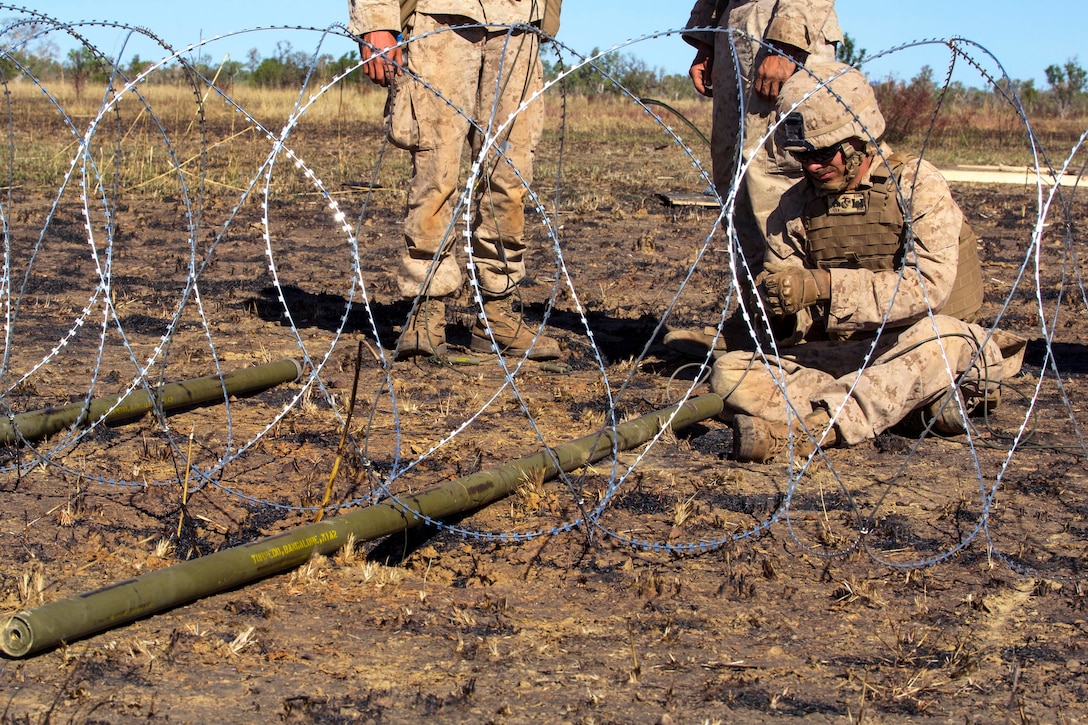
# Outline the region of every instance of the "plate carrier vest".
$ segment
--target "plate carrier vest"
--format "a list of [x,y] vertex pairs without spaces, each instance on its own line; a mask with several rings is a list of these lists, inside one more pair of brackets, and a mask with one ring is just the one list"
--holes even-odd
[[[887,167],[876,158],[873,163],[881,163],[881,168],[871,174],[872,187],[866,191],[818,196],[806,205],[802,218],[808,239],[809,266],[822,269],[841,268],[892,271],[898,269],[903,263],[907,231],[903,213],[898,201],[897,187],[904,166],[918,160],[896,154],[887,157]],[[934,312],[967,321],[973,321],[983,301],[983,288],[976,236],[965,220],[960,228],[957,273],[951,294],[943,306]],[[843,200],[849,195],[866,198],[864,205]]]

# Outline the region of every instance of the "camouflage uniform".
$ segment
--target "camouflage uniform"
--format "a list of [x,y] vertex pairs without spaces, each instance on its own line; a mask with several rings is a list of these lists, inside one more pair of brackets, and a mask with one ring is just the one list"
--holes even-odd
[[[714,50],[712,75],[713,95],[712,145],[713,182],[721,195],[731,186],[737,160],[742,110],[744,118],[743,154],[751,162],[739,193],[735,223],[746,255],[750,261],[759,263],[768,218],[782,194],[801,177],[801,169],[789,155],[776,148],[773,135],[757,152],[756,144],[774,122],[775,102],[759,96],[752,88],[754,74],[769,51],[759,43],[738,35],[734,36],[743,93],[737,87],[737,69],[728,35],[721,32],[689,31],[683,37],[694,45],[712,46]],[[788,45],[807,53],[806,63],[834,60],[836,44],[843,39],[832,0],[696,0],[686,28],[715,27],[734,29],[779,46]]]
[[[911,159],[905,165],[900,184],[912,215],[913,249],[902,258],[902,269],[874,271],[857,267],[832,268],[830,302],[798,312],[795,325],[775,356],[768,355],[767,367],[757,354],[732,351],[716,361],[710,385],[736,411],[783,423],[789,416],[804,418],[819,406],[838,416],[835,424],[843,444],[852,445],[875,436],[904,419],[908,414],[942,398],[961,373],[971,368],[963,387],[983,394],[995,390],[1000,380],[1018,370],[1018,360],[1008,370],[995,338],[986,342],[979,360],[971,362],[988,333],[982,327],[947,315],[928,316],[931,309],[940,310],[948,301],[957,276],[962,215],[940,173],[928,162]],[[777,270],[789,265],[811,266],[806,234],[813,221],[804,217],[804,211],[819,194],[807,181],[795,185],[772,216],[767,270]],[[871,175],[883,169],[878,157],[859,185],[859,192],[871,187]],[[875,331],[888,318],[867,368],[861,368],[873,348]],[[836,218],[848,225],[852,218],[845,214]],[[793,410],[787,411],[781,384]]]
[[[458,176],[466,139],[475,158],[488,130],[504,123],[543,85],[536,33],[474,27],[448,31],[457,25],[537,23],[543,19],[543,3],[538,0],[419,0],[414,13],[408,16],[405,35],[416,38],[408,47],[407,74],[398,75],[392,109],[391,140],[412,152],[413,166],[404,231],[406,247],[397,272],[398,289],[406,299],[423,292],[436,298],[459,292],[463,277],[453,252],[462,242],[451,230],[452,215],[462,187]],[[523,211],[526,186],[532,183],[533,153],[542,131],[543,105],[539,98],[508,126],[487,157],[473,211],[472,248],[484,297],[501,298],[511,294],[524,275]],[[396,0],[350,0],[350,31],[359,36],[371,30],[401,28],[401,3]]]

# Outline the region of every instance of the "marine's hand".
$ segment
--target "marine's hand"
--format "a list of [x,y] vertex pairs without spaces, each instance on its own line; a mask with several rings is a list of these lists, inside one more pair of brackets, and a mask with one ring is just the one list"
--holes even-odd
[[793,268],[769,274],[760,281],[759,290],[771,316],[780,317],[795,314],[801,310],[821,301],[830,299],[830,273],[825,270],[816,270],[800,268]]
[[712,73],[713,63],[713,49],[708,46],[701,46],[689,69],[689,75],[697,92],[707,97],[713,97]]
[[764,59],[758,68],[755,81],[755,88],[758,94],[765,99],[771,101],[777,100],[781,87],[793,74],[797,67],[794,61],[787,56],[769,53]]
[[398,47],[396,36],[393,32],[384,30],[365,33],[359,45],[363,71],[370,80],[383,87],[388,86],[403,67],[403,48]]

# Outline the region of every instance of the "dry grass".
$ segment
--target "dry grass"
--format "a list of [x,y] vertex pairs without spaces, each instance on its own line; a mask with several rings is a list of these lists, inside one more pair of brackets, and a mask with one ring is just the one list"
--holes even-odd
[[377,562],[366,561],[362,563],[360,570],[363,582],[372,586],[377,589],[381,589],[385,587],[396,588],[403,580],[405,573],[403,568],[387,566]]
[[566,506],[561,496],[559,484],[546,485],[544,479],[544,470],[539,468],[527,471],[522,477],[509,500],[510,519],[516,526],[536,517],[552,518],[567,515]]
[[[638,139],[648,129],[662,127],[653,119],[655,115],[691,144],[701,143],[695,133],[669,109],[654,105],[644,108],[630,99],[610,96],[601,98],[582,96],[568,97],[564,108],[559,97],[548,98],[549,115],[565,108],[568,134],[571,139],[579,141],[587,139],[600,140]],[[709,135],[711,107],[710,101],[692,98],[668,103],[670,107],[701,129],[704,134]]]
[[699,512],[700,507],[695,501],[695,494],[684,500],[677,500],[673,514],[672,525],[678,528],[683,527],[693,515]]
[[[163,195],[177,194],[179,168],[189,185],[203,178],[210,193],[238,194],[251,183],[274,149],[274,139],[299,109],[298,91],[238,87],[233,98],[252,120],[216,94],[200,89],[201,105],[191,88],[172,85],[141,85],[142,100],[130,91],[117,102],[115,111],[98,120],[90,151],[97,170],[106,179],[116,172],[123,192]],[[709,174],[710,150],[688,122],[709,136],[711,103],[691,98],[647,109],[626,98],[561,97],[553,93],[545,98],[547,124],[535,171],[537,192],[544,201],[551,201],[562,147],[563,205],[574,212],[626,214],[616,202],[641,208],[646,202],[646,189],[660,186],[699,191],[708,185],[692,165],[694,156]],[[364,86],[337,86],[316,99],[307,93],[304,114],[292,128],[287,146],[334,191],[341,181],[370,180],[381,147],[384,92]],[[69,127],[36,87],[23,83],[10,86],[14,116],[16,183],[50,192],[69,169],[91,121],[100,113],[102,89],[86,89],[78,98],[70,83],[48,87],[73,125]],[[927,138],[925,124],[895,145],[900,150],[919,153],[925,145],[926,157],[937,164],[980,164],[1027,165],[1032,162],[1026,129],[1011,109],[996,106],[970,112],[952,107],[943,111],[935,132]],[[1086,125],[1084,119],[1031,119],[1038,139],[1055,164],[1063,161]],[[274,194],[313,194],[314,182],[282,155],[274,167],[272,187]],[[401,188],[410,173],[407,154],[397,152],[384,156],[383,183]],[[8,150],[0,146],[0,159],[6,166]]]
[[45,589],[44,574],[44,566],[39,562],[34,562],[29,571],[24,571],[18,583],[19,609],[25,609],[34,607],[43,603],[43,593]]
[[335,562],[338,566],[344,567],[352,565],[359,561],[361,557],[365,559],[365,554],[359,550],[354,533],[349,534],[344,544],[336,553],[333,558]]
[[[1028,130],[1023,121],[1009,106],[978,110],[954,109],[944,112],[933,133],[927,133],[928,124],[919,124],[919,129],[893,144],[894,149],[916,153],[925,148],[925,158],[938,165],[976,164],[1028,167],[1034,163]],[[1088,119],[1029,118],[1030,126],[1041,156],[1048,155],[1052,163],[1061,165],[1088,126]],[[1088,152],[1081,148],[1077,157],[1082,164],[1088,156]]]
[[[16,183],[53,190],[81,149],[81,140],[95,121],[89,152],[95,169],[107,179],[116,173],[123,192],[176,194],[179,169],[190,185],[203,178],[211,191],[239,192],[246,187],[273,150],[274,140],[298,111],[298,91],[239,88],[233,100],[246,114],[213,92],[201,105],[190,88],[170,85],[139,86],[140,97],[131,91],[112,101],[110,111],[101,117],[103,92],[85,92],[78,97],[71,85],[59,84],[48,89],[71,122],[70,127],[38,88],[25,83],[10,86],[14,114]],[[385,95],[376,91],[359,91],[353,87],[304,100],[305,112],[293,129],[286,145],[312,169],[346,178],[356,175],[360,162],[373,164],[377,144],[366,143],[361,139],[379,139]],[[273,178],[274,188],[285,193],[314,191],[312,182],[281,157],[282,171]],[[9,155],[6,146],[0,148],[0,160]]]
[[155,545],[152,551],[153,556],[161,560],[165,560],[174,556],[176,549],[174,543],[168,539],[160,539]]
[[[123,111],[135,106],[145,116],[151,111],[167,129],[191,131],[198,121],[201,109],[206,123],[216,126],[236,120],[238,115],[230,100],[259,120],[264,117],[279,119],[280,123],[271,127],[276,133],[282,129],[282,123],[300,106],[298,90],[238,87],[228,96],[202,89],[198,100],[191,87],[163,84],[159,85],[142,85],[121,94],[119,100],[111,102]],[[315,88],[300,103],[306,106],[305,119],[312,123],[334,126],[351,117],[380,121],[386,98],[385,92],[365,86],[334,88],[317,97]],[[102,99],[107,96],[102,88],[76,95],[73,83],[51,83],[46,89],[78,126],[80,121],[90,120],[99,114],[103,106]],[[17,121],[31,119],[34,105],[47,103],[39,87],[26,83],[19,83],[8,86]]]
[[238,655],[245,649],[250,646],[257,644],[257,640],[254,638],[255,626],[250,626],[240,632],[230,642],[225,645],[227,652],[232,655]]

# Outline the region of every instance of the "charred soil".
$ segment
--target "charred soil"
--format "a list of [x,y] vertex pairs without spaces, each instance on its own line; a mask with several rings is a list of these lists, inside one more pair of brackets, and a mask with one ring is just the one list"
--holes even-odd
[[[886,436],[852,450],[832,450],[803,471],[784,460],[758,466],[732,462],[729,425],[712,419],[557,481],[524,485],[515,496],[453,522],[467,532],[432,527],[314,560],[297,570],[22,660],[0,660],[0,722],[409,722],[753,722],[777,717],[802,721],[1076,722],[1088,719],[1086,612],[1080,579],[1085,563],[1088,462],[1075,423],[1084,419],[1087,323],[1076,250],[1085,237],[1083,197],[1069,203],[1034,240],[1035,193],[1017,188],[959,187],[954,192],[980,237],[987,292],[984,320],[1031,338],[1026,364],[972,440]],[[713,239],[689,279],[689,271],[713,227],[714,211],[662,206],[651,197],[655,180],[601,204],[559,205],[560,265],[541,224],[536,226],[522,309],[564,345],[562,366],[528,363],[507,375],[493,358],[464,350],[475,307],[467,292],[449,308],[454,365],[421,360],[382,364],[409,309],[394,297],[390,276],[399,251],[400,192],[336,192],[349,217],[368,204],[354,250],[317,196],[291,195],[268,210],[269,262],[262,209],[247,203],[220,239],[211,220],[232,210],[209,193],[203,212],[209,233],[191,247],[179,199],[147,198],[120,208],[110,267],[112,318],[79,312],[98,309],[105,249],[89,254],[79,203],[63,199],[21,294],[7,385],[45,359],[42,369],[14,387],[5,404],[14,412],[82,401],[89,394],[120,393],[165,337],[171,341],[154,370],[170,381],[302,354],[317,376],[243,398],[53,438],[6,452],[8,464],[41,460],[0,480],[0,604],[10,613],[307,523],[324,496],[353,379],[358,341],[364,352],[349,447],[332,492],[332,504],[361,501],[388,478],[396,491],[419,491],[599,429],[611,421],[661,408],[688,388],[697,371],[660,344],[662,313],[673,326],[716,323],[729,278],[727,251]],[[20,197],[12,237],[33,240],[49,201]],[[714,543],[709,553],[692,554],[630,544]],[[528,541],[500,545],[475,533],[524,532]],[[27,268],[34,248],[14,248],[13,269]],[[59,354],[49,352],[77,326]]]

